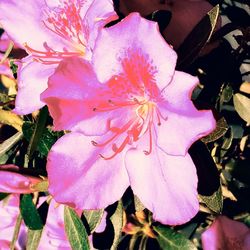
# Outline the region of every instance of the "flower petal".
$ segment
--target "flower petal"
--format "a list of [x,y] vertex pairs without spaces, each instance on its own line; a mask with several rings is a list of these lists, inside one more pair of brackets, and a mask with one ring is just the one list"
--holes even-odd
[[[137,13],[133,13],[117,24],[109,28],[103,29],[97,39],[95,49],[93,52],[93,58],[94,66],[96,70],[98,78],[101,82],[107,82],[112,76],[121,74],[125,72],[124,65],[128,59],[132,65],[131,71],[127,71],[128,77],[132,77],[133,74],[139,75],[143,72],[142,77],[150,71],[152,74],[155,81],[160,89],[164,88],[170,81],[174,72],[176,60],[176,54],[164,40],[160,34],[156,23],[147,20],[143,18]],[[138,60],[138,55],[141,59],[142,55],[144,60],[141,66],[141,60]],[[152,37],[154,37],[154,43],[152,43]]]
[[3,27],[13,41],[22,48],[24,48],[24,44],[27,43],[29,47],[38,50],[44,50],[44,44],[45,42],[51,47],[55,50],[61,50],[66,47],[67,48],[68,44],[59,36],[55,34],[46,27],[43,22],[46,17],[44,11],[43,11],[47,6],[44,0],[35,0],[37,1],[29,0],[24,1],[14,0],[1,0],[0,9],[1,16],[0,17],[0,22]]
[[[105,86],[99,83],[90,63],[82,58],[73,57],[64,60],[60,63],[54,74],[49,79],[49,86],[47,90],[43,92],[41,96],[42,100],[48,105],[50,113],[54,120],[54,128],[57,130],[70,130],[82,133],[86,135],[101,135],[107,132],[111,121],[122,115],[127,118],[127,109],[125,108],[118,110],[103,112],[94,111],[94,109],[98,103],[103,102],[108,104],[109,96],[101,93]],[[117,122],[113,121],[112,126]]]
[[71,248],[65,232],[64,225],[64,207],[63,205],[59,205],[54,201],[56,200],[52,199],[49,206],[48,214],[47,216],[46,223],[43,230],[42,237],[39,244],[38,250],[47,250],[48,248],[54,250],[52,249],[59,250],[57,249],[70,250]]
[[125,160],[126,167],[128,171],[131,186],[134,193],[151,212],[152,210],[154,219],[164,224],[175,225],[184,223],[190,220],[198,212],[199,206],[197,194],[197,180],[196,169],[189,155],[183,156],[172,156],[165,154],[162,150],[155,148],[153,152],[149,155],[145,155],[143,151],[139,149],[132,149],[128,151]]
[[89,51],[91,55],[95,44],[95,42],[96,38],[100,29],[102,28],[108,23],[119,18],[114,10],[113,4],[112,0],[107,0],[103,1],[97,0],[93,0],[92,3],[89,7],[84,18],[84,22],[85,24],[91,32],[89,32],[88,42],[87,46],[89,50]]
[[191,100],[191,94],[193,89],[197,82],[197,78],[183,72],[176,71],[172,81],[164,90],[162,93],[166,101],[160,104],[159,109],[166,121],[163,121],[160,126],[157,126],[157,145],[168,154],[175,155],[185,155],[192,143],[211,132],[215,129],[216,123],[211,111],[201,110],[203,111],[198,111],[193,104]]
[[18,72],[18,91],[15,104],[15,110],[14,108],[15,113],[20,114],[28,114],[39,109],[45,105],[40,99],[40,94],[47,88],[47,84],[48,78],[54,71],[55,65],[44,65],[34,61],[33,61],[26,64],[22,65]]
[[[16,194],[12,194],[7,197],[4,200],[0,201],[0,221],[1,219],[0,228],[0,244],[1,250],[6,250],[10,249],[11,243],[15,229],[15,226],[17,218],[20,213],[19,204],[20,197]],[[18,233],[18,238],[15,245],[15,249],[19,250],[21,249],[25,249],[25,247],[27,239],[27,226],[26,228],[24,224],[22,221],[20,228],[19,235]]]
[[223,250],[240,249],[245,250],[250,249],[250,230],[245,224],[230,219],[225,216],[218,216],[213,223],[210,228],[203,233],[201,237],[202,239],[202,245],[204,250],[212,250],[223,249]]
[[59,139],[52,148],[48,156],[48,161],[47,166],[49,185],[49,190],[51,194],[57,202],[69,205],[77,209],[98,209],[103,208],[119,200],[125,191],[129,184],[126,168],[124,167],[123,154],[119,154],[111,160],[105,160],[100,156],[101,152],[105,154],[105,149],[96,147],[90,142],[94,139],[75,132],[66,135]]
[[12,167],[14,165],[2,165],[4,166],[0,166],[0,192],[9,193],[29,193],[33,192],[32,188],[32,184],[33,186],[41,181],[41,179],[29,176],[26,176],[21,174],[8,171],[8,166]]

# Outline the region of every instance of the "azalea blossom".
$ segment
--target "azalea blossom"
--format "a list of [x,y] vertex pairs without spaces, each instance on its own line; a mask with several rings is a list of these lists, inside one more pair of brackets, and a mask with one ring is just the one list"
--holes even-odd
[[48,78],[54,71],[60,61],[64,58],[77,55],[81,56],[85,58],[90,58],[97,34],[99,29],[112,20],[116,19],[116,14],[113,9],[113,5],[112,0],[48,0],[26,0],[22,1],[16,0],[0,0],[0,23],[8,34],[18,46],[26,50],[29,56],[23,59],[23,64],[18,71],[18,93],[16,99],[16,103],[15,112],[19,114],[29,114],[45,105],[40,99],[40,95],[47,87],[47,82]]
[[175,71],[176,53],[164,40],[161,36],[156,23],[143,19],[139,14],[133,13],[117,24],[112,27],[102,30],[97,40],[93,53],[93,64],[79,57],[70,58],[63,60],[49,80],[49,87],[42,95],[42,99],[48,106],[51,114],[54,119],[54,127],[58,130],[64,129],[73,131],[60,138],[54,145],[48,156],[47,170],[50,185],[49,190],[57,202],[67,204],[78,209],[96,209],[105,207],[120,199],[129,185],[145,206],[152,211],[155,219],[166,224],[180,224],[189,220],[197,213],[199,206],[197,196],[197,177],[195,167],[187,151],[191,144],[214,129],[215,122],[211,111],[198,111],[190,100],[192,91],[197,83],[197,78],[183,72]]
[[226,250],[246,250],[250,249],[250,230],[247,226],[240,222],[235,221],[230,219],[225,216],[218,216],[212,224],[202,235],[202,245],[204,250],[217,250],[221,249]]

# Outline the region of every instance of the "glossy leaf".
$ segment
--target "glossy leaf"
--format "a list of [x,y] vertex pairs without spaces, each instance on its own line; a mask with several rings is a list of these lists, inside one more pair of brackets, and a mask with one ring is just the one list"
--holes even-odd
[[245,81],[245,82],[242,83],[240,87],[240,91],[246,93],[246,94],[250,94],[250,82]]
[[226,133],[228,129],[228,125],[224,117],[223,117],[217,121],[216,128],[214,131],[205,137],[201,139],[204,143],[209,143],[217,140],[222,137]]
[[24,194],[21,199],[20,204],[20,208],[21,214],[26,225],[29,229],[34,230],[39,230],[43,228],[43,223],[41,218],[32,200],[32,196],[29,194]]
[[134,196],[134,200],[135,208],[136,212],[137,212],[141,211],[145,209],[145,207],[138,197],[135,195]]
[[192,63],[199,54],[202,49],[209,40],[215,28],[218,19],[219,11],[219,5],[217,5],[212,9],[207,13],[207,14],[195,27],[184,41],[180,46],[177,52],[179,57],[178,56],[177,69],[182,70]]
[[38,118],[38,119],[35,126],[34,130],[30,139],[28,148],[27,153],[28,158],[30,159],[37,147],[43,133],[48,115],[48,110],[45,106],[42,110],[41,108]]
[[119,201],[116,209],[114,213],[110,218],[111,221],[113,225],[114,231],[114,238],[113,243],[111,249],[112,250],[116,250],[119,243],[122,232],[123,224],[123,210],[122,201]]
[[72,250],[89,250],[90,248],[88,237],[86,230],[81,220],[74,210],[72,208],[65,206],[64,213],[64,218],[65,228],[66,234],[70,243]]
[[[36,150],[39,151],[40,155],[43,156],[47,156],[48,153],[50,149],[57,139],[61,136],[62,136],[62,132],[54,132],[47,128],[44,128],[40,139],[38,142]],[[35,126],[36,125],[30,122],[25,122],[23,126],[23,130],[24,136],[26,139],[26,140],[30,141],[34,132]]]
[[104,209],[99,209],[101,210],[87,210],[83,212],[84,215],[88,223],[90,230],[91,233],[95,231],[96,227],[100,224],[102,217],[104,213]]
[[220,213],[221,213],[223,206],[223,199],[221,187],[219,187],[219,189],[210,196],[204,196],[200,195],[201,201],[204,202],[209,209],[219,214]]
[[0,201],[1,201],[6,198],[9,194],[7,193],[0,193]]
[[23,135],[23,133],[22,132],[18,132],[12,136],[8,139],[4,141],[4,142],[0,144],[0,156],[2,156],[4,154],[13,147],[16,143],[22,139]]
[[250,123],[250,98],[247,97],[241,94],[237,93],[238,94],[235,94],[233,98],[235,109],[241,118],[247,122],[248,123]]
[[30,230],[29,228],[27,235],[27,243],[26,250],[37,250],[39,245],[43,230],[42,229],[38,230]]
[[182,234],[178,233],[172,229],[164,226],[159,225],[161,226],[154,226],[153,228],[156,232],[158,234],[156,238],[161,248],[161,249],[166,250],[195,250],[197,249],[192,242],[183,236]]

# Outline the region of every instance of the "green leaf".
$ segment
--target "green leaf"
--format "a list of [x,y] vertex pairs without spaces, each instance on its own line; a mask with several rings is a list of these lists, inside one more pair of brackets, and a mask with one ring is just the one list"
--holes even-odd
[[178,60],[177,65],[178,70],[182,70],[192,63],[199,54],[202,49],[209,40],[215,28],[218,19],[219,11],[219,5],[217,5],[212,9],[207,13],[207,14],[195,27],[180,46],[177,52],[178,56]]
[[123,224],[123,208],[121,199],[118,203],[117,207],[114,213],[110,218],[111,221],[113,225],[114,231],[114,238],[113,243],[111,249],[112,250],[116,250],[119,243],[122,232]]
[[[34,130],[30,139],[29,144],[27,151],[26,165],[28,165],[27,162],[32,156],[34,152],[37,148],[39,142],[43,133],[43,131],[45,127],[48,115],[48,111],[47,107],[45,107],[41,109],[39,114],[38,117]],[[23,131],[24,133],[24,130]]]
[[210,196],[207,196],[199,195],[202,202],[206,204],[207,207],[211,210],[219,214],[220,213],[221,213],[223,206],[223,199],[221,187],[220,185],[219,189]]
[[10,99],[8,95],[4,93],[0,93],[0,105],[2,105],[7,102],[11,100]]
[[134,200],[135,208],[136,212],[137,212],[141,211],[145,209],[145,207],[138,197],[135,195],[134,196]]
[[32,196],[29,194],[24,194],[21,199],[20,206],[20,208],[21,214],[26,225],[29,229],[34,230],[39,230],[43,228],[43,223],[41,218],[32,200]]
[[241,118],[247,122],[248,123],[250,123],[250,98],[247,97],[241,94],[237,93],[238,94],[235,94],[233,98],[235,109]]
[[1,201],[6,198],[9,194],[7,193],[0,193],[0,201]]
[[224,103],[224,102],[228,103],[231,99],[233,95],[233,89],[231,85],[227,85],[223,90],[221,96],[221,102]]
[[74,210],[72,208],[65,206],[64,212],[64,216],[65,230],[71,246],[73,250],[89,250],[90,248],[88,237],[86,230],[81,220]]
[[10,60],[10,69],[12,70],[12,74],[14,75],[17,74],[18,67],[19,66],[15,64],[14,61],[15,60]]
[[177,232],[170,228],[160,225],[158,226],[154,226],[153,228],[158,235],[157,234],[157,238],[156,238],[162,250],[195,250],[197,249],[191,241],[186,238],[181,234]]
[[223,117],[217,121],[216,128],[214,131],[205,137],[200,140],[205,143],[209,143],[217,140],[222,137],[226,133],[228,129],[228,125],[224,117]]
[[39,245],[43,230],[44,229],[36,230],[30,230],[29,228],[27,235],[27,239],[26,250],[37,250]]
[[22,132],[18,132],[12,136],[8,139],[4,141],[4,142],[0,144],[0,156],[2,156],[4,154],[13,147],[16,143],[22,139],[23,135],[23,133]]
[[83,213],[88,223],[90,230],[91,233],[95,231],[96,227],[100,224],[102,217],[104,213],[104,209],[100,209],[102,210],[85,210]]
[[[52,130],[48,128],[44,128],[42,132],[42,134],[38,142],[36,150],[39,152],[42,157],[46,157],[53,144],[63,135],[63,132],[56,132],[50,131]],[[35,128],[35,124],[30,122],[25,122],[23,126],[23,130],[24,136],[27,141],[30,141]]]

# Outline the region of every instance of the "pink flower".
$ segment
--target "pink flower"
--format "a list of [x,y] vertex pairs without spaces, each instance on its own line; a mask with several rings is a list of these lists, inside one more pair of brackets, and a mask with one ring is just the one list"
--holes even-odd
[[47,87],[47,80],[62,59],[72,56],[77,55],[89,58],[94,45],[98,30],[110,21],[115,19],[116,17],[111,0],[71,0],[67,1],[63,0],[27,0],[23,1],[15,0],[0,0],[0,23],[15,43],[26,50],[29,56],[23,59],[23,66],[19,68],[18,77],[18,91],[15,112],[19,114],[28,114],[42,107],[44,104],[40,99],[40,95]]
[[221,249],[226,250],[246,250],[250,249],[250,230],[245,224],[230,219],[225,216],[218,216],[213,223],[211,227],[202,234],[202,245],[204,250],[217,250]]
[[[32,188],[34,185],[42,181],[42,179],[34,177],[22,175],[19,173],[17,173],[19,169],[17,166],[13,165],[9,164],[11,165],[0,165],[0,192],[13,193],[31,193],[35,191]],[[10,172],[12,171],[16,171],[16,173],[14,172]]]
[[[0,75],[4,75],[8,77],[13,79],[13,77],[12,72],[10,68],[9,62],[7,59],[4,63],[0,63]],[[4,55],[5,54],[0,53],[0,62],[3,59]]]
[[118,24],[107,29],[102,30],[97,40],[93,55],[93,66],[85,60],[76,57],[63,60],[49,80],[49,87],[42,95],[42,100],[46,102],[53,117],[55,129],[65,129],[74,131],[60,138],[52,148],[49,154],[47,168],[50,186],[49,190],[57,202],[67,204],[79,209],[96,209],[105,207],[120,199],[126,189],[130,185],[135,193],[146,207],[153,212],[155,219],[167,224],[181,224],[191,219],[197,212],[199,206],[197,196],[197,177],[195,167],[187,151],[191,144],[214,129],[215,123],[211,111],[198,111],[194,106],[190,98],[193,89],[197,83],[197,78],[182,72],[175,71],[176,54],[169,45],[165,43],[158,30],[157,24],[146,20],[135,13],[130,15]]

